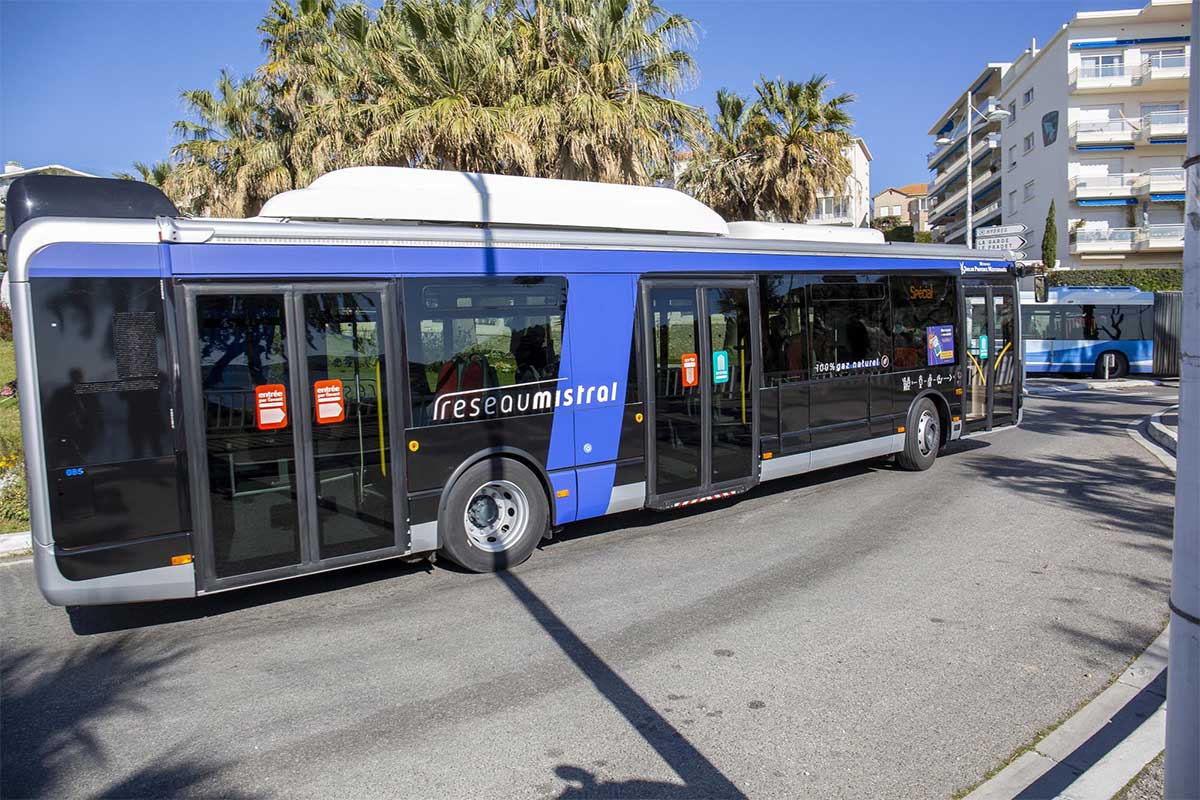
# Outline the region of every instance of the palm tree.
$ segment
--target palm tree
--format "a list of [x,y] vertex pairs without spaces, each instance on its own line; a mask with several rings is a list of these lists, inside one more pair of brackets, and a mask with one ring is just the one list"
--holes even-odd
[[255,214],[268,197],[296,186],[296,170],[290,159],[290,140],[292,135],[287,116],[273,103],[273,86],[260,78],[235,79],[223,70],[214,93],[208,90],[189,90],[181,94],[191,111],[190,118],[175,122],[175,130],[182,140],[171,151],[178,164],[166,182],[167,192],[180,208],[195,213],[241,217]]
[[147,164],[136,160],[132,166],[137,175],[123,171],[114,173],[114,177],[126,180],[140,180],[162,189],[172,173],[174,166],[169,160],[162,160]]
[[755,220],[758,210],[758,188],[757,171],[759,164],[748,131],[751,109],[744,97],[721,88],[716,95],[717,112],[704,147],[691,153],[686,166],[678,178],[677,186],[711,207],[727,220]]
[[760,183],[762,209],[778,220],[799,222],[811,215],[816,206],[818,193],[840,190],[850,174],[851,166],[843,152],[852,140],[849,132],[853,122],[845,107],[856,98],[848,92],[826,100],[824,96],[832,84],[825,75],[817,75],[802,83],[781,80],[767,81],[763,79],[754,86],[759,97],[755,104],[756,124],[762,130],[755,136],[762,155]]
[[825,99],[830,83],[822,74],[802,83],[764,78],[755,84],[756,99],[751,104],[736,94],[721,89],[717,95],[717,112],[705,141],[681,175],[679,185],[729,219],[767,219],[799,223],[813,214],[819,193],[839,190],[850,175],[851,166],[843,151],[850,142],[852,120],[845,107],[855,99],[851,93]]

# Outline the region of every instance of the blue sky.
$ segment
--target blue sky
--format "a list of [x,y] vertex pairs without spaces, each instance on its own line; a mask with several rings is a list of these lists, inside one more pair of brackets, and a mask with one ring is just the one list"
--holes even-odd
[[[955,2],[800,2],[789,0],[659,0],[665,8],[691,16],[702,30],[695,55],[700,69],[699,83],[682,98],[709,107],[718,87],[748,93],[759,75],[800,79],[826,72],[840,90],[855,93],[856,133],[864,137],[872,153],[872,191],[927,179],[923,155],[931,148],[928,127],[987,61],[1013,60],[1035,35],[1043,43],[1076,11],[1139,7],[1144,0],[959,0]],[[182,115],[181,89],[210,87],[222,66],[240,75],[252,72],[263,60],[255,27],[268,6],[268,0],[107,0],[0,0],[0,158],[26,164],[61,163],[101,175],[128,169],[132,161],[164,158],[173,141],[171,123]]]

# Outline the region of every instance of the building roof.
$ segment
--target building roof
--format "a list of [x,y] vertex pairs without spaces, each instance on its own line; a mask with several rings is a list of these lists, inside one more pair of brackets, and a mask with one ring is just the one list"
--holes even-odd
[[888,192],[896,192],[911,197],[923,196],[928,194],[928,183],[913,183],[898,187],[889,187],[873,196],[878,197]]

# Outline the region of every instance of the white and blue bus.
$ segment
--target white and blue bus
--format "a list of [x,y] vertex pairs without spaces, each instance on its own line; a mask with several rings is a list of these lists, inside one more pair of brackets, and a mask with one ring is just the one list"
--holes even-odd
[[1022,341],[1025,367],[1028,374],[1087,373],[1101,378],[1105,373],[1106,355],[1112,355],[1108,370],[1110,378],[1153,371],[1154,295],[1131,286],[1113,287],[1061,286],[1048,289],[1047,302],[1035,303],[1033,293],[1022,292]]
[[7,198],[6,238],[37,580],[50,603],[75,605],[189,597],[382,559],[442,555],[473,571],[497,570],[520,563],[561,525],[630,509],[671,509],[744,493],[761,482],[862,459],[893,456],[904,469],[927,469],[948,441],[1016,426],[1021,410],[1018,298],[1014,265],[966,248],[883,243],[877,232],[726,221],[694,199],[673,190],[393,168],[354,168],[269,199],[256,219],[185,219],[156,188],[129,181],[37,176],[14,181]]

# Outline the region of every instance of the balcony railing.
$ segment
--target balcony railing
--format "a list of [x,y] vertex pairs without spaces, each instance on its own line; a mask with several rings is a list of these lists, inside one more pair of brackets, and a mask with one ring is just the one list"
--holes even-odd
[[[938,174],[931,179],[928,189],[929,194],[932,195],[961,173],[965,166],[967,159],[967,155],[965,152],[948,165]],[[986,138],[976,144],[971,154],[973,162],[977,167],[982,163],[989,150],[988,142]]]
[[1071,246],[1072,252],[1080,253],[1093,252],[1125,252],[1132,251],[1138,228],[1082,228],[1075,231],[1072,236]]
[[1184,224],[1155,224],[1138,229],[1136,240],[1139,250],[1178,250],[1183,248]]
[[1077,89],[1118,87],[1123,86],[1131,86],[1140,80],[1142,73],[1141,65],[1121,63],[1117,64],[1083,64],[1071,71],[1070,76],[1070,84]]
[[849,213],[828,212],[826,213],[819,213],[809,217],[807,221],[809,224],[828,225],[852,225],[853,221]]
[[1075,144],[1094,144],[1133,143],[1138,133],[1139,127],[1134,121],[1125,119],[1110,119],[1106,120],[1084,120],[1073,123],[1070,127],[1071,138]]
[[1186,171],[1181,168],[1159,168],[1148,170],[1140,175],[1135,186],[1135,191],[1140,194],[1159,193],[1176,193],[1186,191]]
[[1142,138],[1167,137],[1183,137],[1187,135],[1188,129],[1188,112],[1184,110],[1178,111],[1165,111],[1148,113],[1142,120]]
[[1128,197],[1133,195],[1138,180],[1143,176],[1139,173],[1125,173],[1119,174],[1078,176],[1071,179],[1070,184],[1071,197],[1078,198]]
[[1148,57],[1142,62],[1141,69],[1142,82],[1157,85],[1168,83],[1186,83],[1189,76],[1189,55],[1185,54],[1158,54]]

